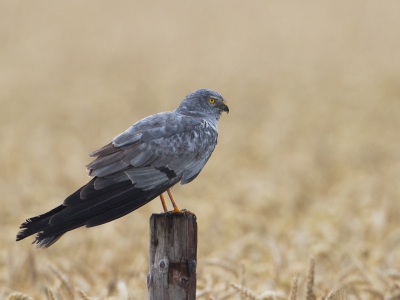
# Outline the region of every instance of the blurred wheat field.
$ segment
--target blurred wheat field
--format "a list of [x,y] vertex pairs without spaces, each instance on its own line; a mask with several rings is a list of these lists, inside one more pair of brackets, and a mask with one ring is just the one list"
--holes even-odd
[[400,1],[238,1],[234,0],[185,2],[105,1],[39,1],[4,1],[0,2],[0,138],[0,226],[0,299],[147,299],[148,247],[148,222],[151,214],[163,210],[158,199],[121,219],[95,228],[73,230],[47,250],[35,250],[30,238],[18,243],[14,241],[19,225],[27,218],[44,212],[60,204],[63,199],[88,181],[84,166],[91,161],[87,154],[104,145],[139,119],[154,113],[175,109],[186,94],[203,87],[214,89],[227,99],[231,113],[222,116],[219,126],[219,143],[212,157],[198,178],[188,185],[174,187],[174,194],[179,204],[197,213],[199,229],[198,262],[198,299],[400,299],[400,209],[399,205],[400,149]]

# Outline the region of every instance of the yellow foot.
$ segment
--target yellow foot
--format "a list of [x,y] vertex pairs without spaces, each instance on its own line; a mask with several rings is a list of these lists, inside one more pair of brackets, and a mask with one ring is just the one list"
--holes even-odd
[[194,216],[196,215],[192,212],[186,209],[182,209],[181,211],[178,207],[176,207],[171,211],[169,212],[173,214],[178,213],[187,213]]
[[181,213],[181,211],[176,204],[173,197],[171,192],[169,188],[167,191],[168,194],[174,209],[170,212],[175,213]]
[[170,212],[173,213],[181,213],[184,211],[180,210],[177,206],[174,206],[174,209]]
[[182,209],[181,212],[183,213],[187,213],[191,215],[195,216],[195,214],[189,210],[186,209]]

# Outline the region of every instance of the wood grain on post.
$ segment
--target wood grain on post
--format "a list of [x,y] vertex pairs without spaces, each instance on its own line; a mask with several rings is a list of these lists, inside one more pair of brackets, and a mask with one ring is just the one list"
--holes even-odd
[[150,219],[150,270],[147,280],[148,291],[150,300],[195,300],[196,296],[196,274],[197,252],[197,227],[196,216],[186,213],[163,213],[159,214],[153,214]]

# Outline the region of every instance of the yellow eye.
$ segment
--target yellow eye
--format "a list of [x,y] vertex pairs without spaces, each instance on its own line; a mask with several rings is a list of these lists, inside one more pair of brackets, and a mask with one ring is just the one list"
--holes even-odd
[[211,98],[210,97],[208,101],[210,104],[214,104],[215,103],[215,99]]

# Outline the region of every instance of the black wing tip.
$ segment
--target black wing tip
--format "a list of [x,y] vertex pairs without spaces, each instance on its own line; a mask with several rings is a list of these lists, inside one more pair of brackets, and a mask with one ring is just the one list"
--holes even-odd
[[36,220],[31,220],[38,217],[32,217],[34,218],[30,218],[26,219],[26,221],[20,225],[19,229],[22,229],[17,233],[16,237],[16,241],[19,241],[33,234],[34,233],[27,234],[27,230],[29,229],[30,224],[34,222]]
[[[42,238],[41,236],[42,232],[39,232],[36,236],[34,242],[33,240],[32,244],[36,244],[36,249],[44,248],[48,248],[60,239],[64,233],[58,235]],[[29,235],[25,236],[23,233],[23,230],[22,230],[17,234],[16,241],[19,241],[27,237]]]
[[16,241],[19,241],[27,237],[29,235],[25,235],[24,233],[26,229],[25,228],[21,230],[17,233],[16,237]]
[[40,235],[42,233],[38,233],[35,239],[32,243],[32,244],[36,244],[36,249],[44,248],[48,248],[49,247],[59,240],[63,235],[64,233],[57,235],[44,238],[41,238]]
[[[49,247],[59,240],[64,234],[64,233],[59,234],[57,235],[46,237],[42,237],[43,233],[43,231],[37,233],[35,239],[32,243],[32,244],[36,244],[36,249],[43,248],[47,248]],[[22,229],[17,233],[16,240],[17,242],[33,234],[34,233],[26,234],[26,232],[27,228],[22,228],[23,223],[21,226]]]
[[57,207],[44,214],[33,217],[28,218],[26,221],[21,224],[19,228],[21,230],[17,233],[16,237],[16,241],[19,241],[23,239],[36,233],[40,234],[44,228],[40,222],[52,216],[65,209],[68,206],[62,205],[61,205]]
[[26,221],[21,224],[19,228],[22,229],[27,229],[30,225],[31,224],[35,222],[36,221],[42,220],[40,216],[36,216],[34,217],[33,217],[26,219]]

